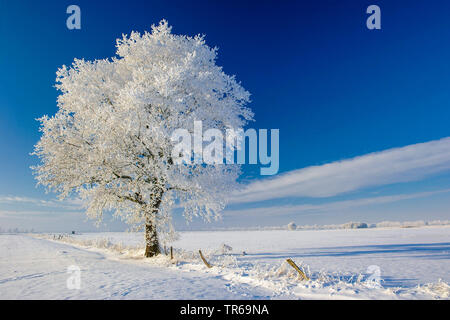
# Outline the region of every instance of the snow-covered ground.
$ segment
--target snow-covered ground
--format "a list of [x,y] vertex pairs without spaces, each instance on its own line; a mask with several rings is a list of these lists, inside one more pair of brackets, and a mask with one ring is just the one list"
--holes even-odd
[[[296,231],[240,231],[182,232],[178,241],[172,244],[174,248],[174,260],[165,255],[149,259],[143,259],[143,235],[139,233],[89,233],[53,240],[54,235],[0,235],[0,298],[7,299],[248,299],[449,299],[450,292],[450,226],[440,227]],[[67,289],[67,279],[72,276],[66,269],[72,265],[80,267],[81,284],[80,289]],[[311,281],[300,281],[295,270],[285,262],[287,258],[293,259],[310,277]],[[203,264],[198,255],[198,249],[202,250],[206,258],[213,266],[210,270]],[[232,248],[228,251],[224,244]]]

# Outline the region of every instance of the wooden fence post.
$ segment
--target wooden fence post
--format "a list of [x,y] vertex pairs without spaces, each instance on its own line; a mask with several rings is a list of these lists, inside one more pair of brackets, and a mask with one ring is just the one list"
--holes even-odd
[[202,253],[200,249],[199,252],[201,258],[204,263],[208,268],[212,268],[212,266],[207,262]]
[[310,278],[297,266],[293,260],[289,259],[287,259],[288,264],[292,266],[299,274],[301,278],[301,280],[310,280]]

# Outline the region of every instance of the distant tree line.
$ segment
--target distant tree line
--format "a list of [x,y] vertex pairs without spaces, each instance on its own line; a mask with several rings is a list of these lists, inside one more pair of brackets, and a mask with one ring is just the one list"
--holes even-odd
[[16,227],[17,228],[13,228],[3,229],[1,226],[0,228],[0,233],[33,233],[35,232],[33,228],[29,229],[20,229]]

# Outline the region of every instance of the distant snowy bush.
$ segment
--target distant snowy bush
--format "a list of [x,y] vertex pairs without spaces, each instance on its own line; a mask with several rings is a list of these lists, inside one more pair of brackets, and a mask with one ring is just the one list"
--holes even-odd
[[293,231],[291,230],[295,230],[297,229],[297,225],[293,222],[291,222],[287,225],[287,229]]
[[358,222],[350,222],[342,225],[342,229],[355,229],[368,228],[368,225],[366,223]]
[[225,254],[230,253],[233,249],[232,247],[224,243],[220,246],[220,248],[221,254]]

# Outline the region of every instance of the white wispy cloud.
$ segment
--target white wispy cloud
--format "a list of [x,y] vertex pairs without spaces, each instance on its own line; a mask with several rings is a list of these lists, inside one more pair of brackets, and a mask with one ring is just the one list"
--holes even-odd
[[356,207],[369,206],[388,203],[405,200],[426,197],[438,194],[446,193],[450,192],[450,189],[444,189],[442,190],[405,194],[385,196],[372,197],[338,201],[330,202],[323,204],[307,204],[295,205],[273,206],[267,206],[259,208],[228,210],[226,211],[225,215],[271,216],[295,214],[319,212],[330,212],[353,208]]
[[67,209],[74,209],[81,208],[82,205],[81,200],[76,199],[56,200],[46,200],[35,198],[26,197],[18,196],[13,196],[7,195],[9,196],[0,196],[0,204],[29,204],[34,205],[40,207],[54,208]]
[[288,172],[273,178],[264,179],[251,183],[247,187],[231,196],[230,203],[246,203],[288,197],[328,197],[362,189],[368,187],[384,185],[401,182],[416,181],[432,175],[450,170],[450,136],[439,140],[411,145],[368,154],[362,156],[318,166],[309,167]]
[[44,211],[24,210],[0,210],[0,218],[25,218],[29,219],[47,217],[47,218],[66,217],[70,215],[80,216],[81,218],[85,217],[83,212],[77,211],[66,211],[62,212],[58,210],[59,211]]

